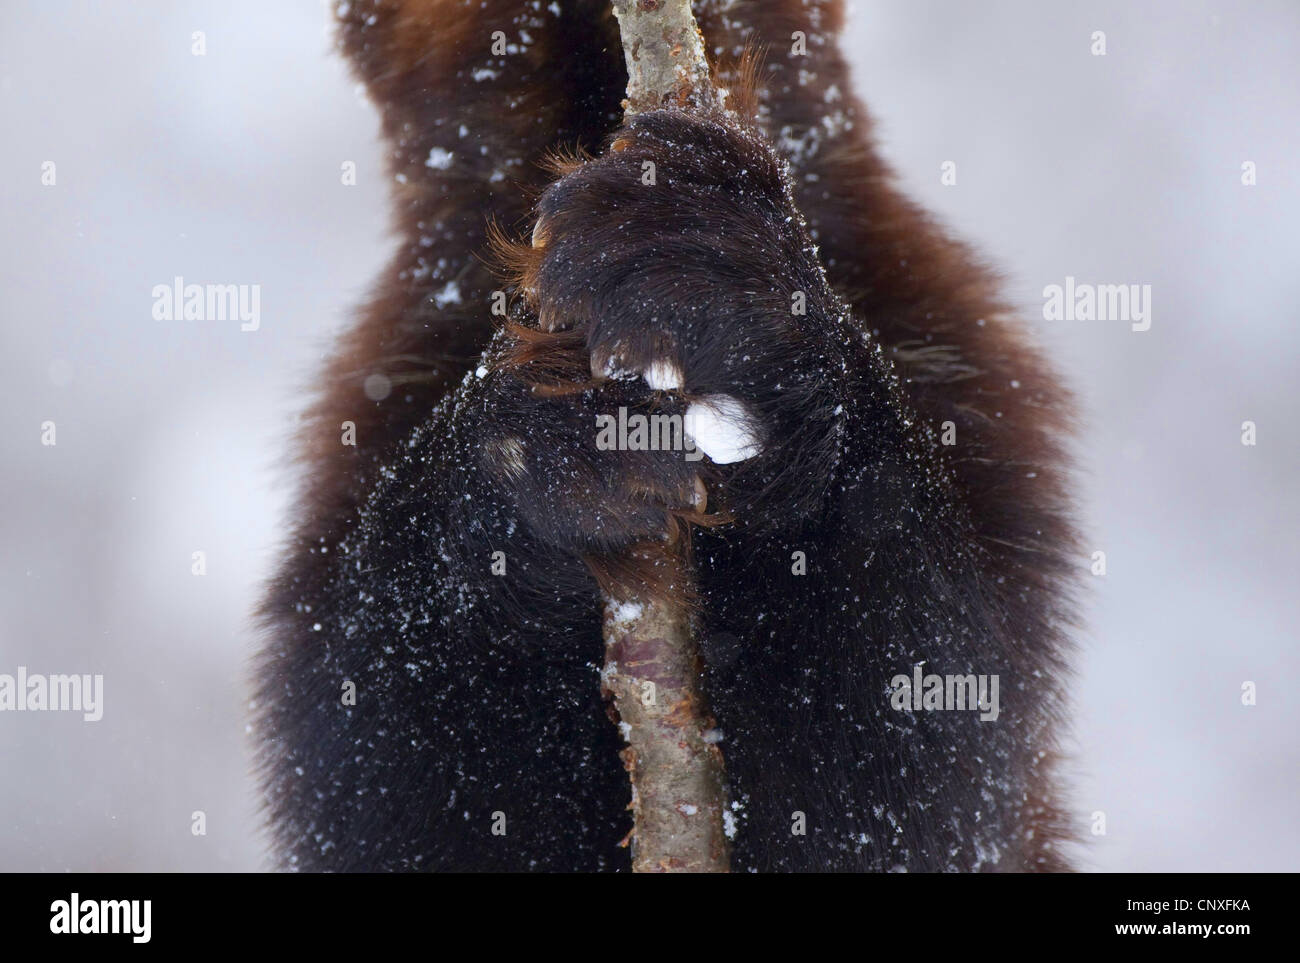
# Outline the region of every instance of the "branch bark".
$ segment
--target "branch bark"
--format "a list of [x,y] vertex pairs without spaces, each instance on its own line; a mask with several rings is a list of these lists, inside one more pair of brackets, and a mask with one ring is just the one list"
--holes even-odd
[[[636,584],[619,583],[606,590],[603,628],[606,650],[601,690],[613,701],[628,747],[620,753],[632,784],[632,860],[634,872],[726,872],[729,868],[729,848],[724,821],[726,801],[723,756],[711,734],[715,728],[700,687],[702,665],[691,627],[692,578],[682,542],[641,549],[642,560],[668,569],[674,591],[665,599]],[[703,41],[688,0],[612,0],[620,28],[628,72],[625,116],[667,105],[705,111],[719,102],[704,54]]]
[[691,11],[690,0],[613,0],[614,13],[619,23],[628,74],[628,82],[624,107],[627,115],[670,105],[705,109],[716,104],[718,95],[711,81],[701,33]]
[[[632,836],[633,872],[727,872],[729,849],[724,829],[725,790],[723,757],[712,735],[714,726],[700,690],[701,662],[693,637],[689,610],[678,595],[670,599],[640,598],[634,586],[619,586],[606,597],[604,628],[606,654],[601,686],[607,698],[612,697],[628,747],[620,755],[631,778],[634,825]],[[673,548],[655,549],[657,564],[673,566],[675,579],[689,577],[683,559]]]

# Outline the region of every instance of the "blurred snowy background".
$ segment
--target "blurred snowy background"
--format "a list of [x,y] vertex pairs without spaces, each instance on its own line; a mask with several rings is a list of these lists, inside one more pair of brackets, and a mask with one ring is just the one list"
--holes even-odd
[[[301,403],[295,397],[390,250],[376,117],[334,54],[319,0],[101,3],[5,0],[0,52],[0,671],[104,673],[105,716],[93,725],[70,713],[0,713],[0,870],[238,870],[264,867],[245,729],[247,660],[256,643],[248,615],[272,559],[289,490],[280,464]],[[1073,802],[1081,820],[1104,810],[1108,835],[1093,840],[1084,866],[1104,870],[1300,870],[1300,652],[1297,648],[1300,442],[1300,5],[1293,0],[1082,0],[858,0],[845,41],[887,155],[912,193],[1005,270],[1009,296],[1040,320],[1043,286],[1064,280],[1153,285],[1154,323],[1142,334],[1122,322],[1034,322],[1085,404],[1081,478],[1089,547],[1107,552],[1108,575],[1085,579],[1092,616],[1078,666]],[[174,278],[262,285],[261,330],[242,334],[237,322],[154,322],[150,288]],[[342,161],[358,163],[357,186],[339,184]],[[41,446],[39,425],[56,421],[58,446]],[[1258,684],[1258,706],[1241,706],[1242,681]],[[1258,424],[1258,446],[1240,444],[1242,421]],[[207,836],[190,835],[192,811],[207,812]],[[940,164],[956,161],[958,185],[940,185]],[[1106,31],[1107,56],[1089,54],[1094,30]],[[1241,185],[1241,163],[1257,164],[1258,186]],[[190,575],[195,550],[207,552],[207,576]],[[206,32],[207,56],[190,55],[194,30]],[[41,186],[44,161],[57,163],[57,186]]]

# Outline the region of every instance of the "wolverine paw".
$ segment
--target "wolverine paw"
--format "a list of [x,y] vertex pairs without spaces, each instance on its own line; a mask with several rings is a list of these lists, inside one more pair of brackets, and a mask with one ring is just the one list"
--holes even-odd
[[851,334],[844,305],[830,292],[804,224],[793,204],[785,166],[762,138],[727,118],[707,119],[665,109],[636,116],[616,135],[606,155],[573,164],[539,199],[531,248],[520,258],[522,286],[541,329],[570,337],[585,348],[592,383],[629,383],[684,405],[688,436],[713,466],[729,466],[709,492],[725,508],[742,508],[749,518],[764,514],[763,499],[790,515],[810,511],[827,487],[835,457],[836,422],[842,407]]
[[707,514],[709,466],[688,444],[681,430],[685,405],[660,399],[647,389],[616,382],[559,395],[545,393],[509,371],[491,375],[483,410],[486,414],[478,456],[480,469],[535,536],[552,547],[582,555],[616,553],[638,544],[676,539],[686,523],[712,524]]

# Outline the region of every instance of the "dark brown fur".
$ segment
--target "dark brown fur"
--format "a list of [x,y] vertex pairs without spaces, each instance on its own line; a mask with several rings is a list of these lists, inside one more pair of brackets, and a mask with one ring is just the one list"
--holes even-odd
[[[442,655],[420,669],[448,694],[459,691],[457,673],[482,678],[472,653],[574,647],[576,662],[550,685],[584,700],[581,663],[599,656],[598,598],[586,572],[608,577],[634,541],[694,525],[705,631],[738,635],[744,644],[711,667],[709,683],[741,817],[738,867],[1064,869],[1067,831],[1051,770],[1066,670],[1070,549],[1064,455],[1069,405],[1052,372],[1008,319],[990,273],[893,188],[835,42],[840,4],[767,0],[696,7],[709,48],[741,114],[710,128],[664,114],[617,132],[624,79],[616,29],[604,2],[566,2],[557,18],[542,5],[392,0],[350,4],[341,41],[381,108],[395,176],[399,254],[324,376],[325,392],[305,432],[309,482],[293,549],[265,611],[275,636],[262,662],[268,798],[280,850],[292,865],[320,868],[598,868],[618,865],[620,775],[594,690],[568,727],[582,746],[554,748],[553,767],[611,767],[568,804],[592,811],[581,832],[535,799],[568,779],[544,769],[519,780],[533,795],[484,795],[530,827],[505,844],[483,836],[478,810],[446,825],[396,815],[450,790],[474,797],[456,761],[548,728],[522,709],[480,722],[481,740],[410,751],[416,773],[399,810],[347,801],[347,790],[399,765],[380,748],[353,769],[312,744],[337,739],[337,684],[347,673],[386,695],[359,732],[398,726],[420,691],[368,667],[366,645],[322,660],[305,599],[341,629],[363,625],[342,596],[358,588],[333,568],[351,559],[379,572],[359,592],[412,598],[422,544],[394,536],[432,497],[451,506],[419,526],[455,543],[447,585],[498,543],[523,563],[508,589],[488,579]],[[614,403],[651,411],[718,390],[747,398],[765,415],[764,456],[736,467],[583,457],[560,472],[543,460]],[[921,659],[943,672],[1002,672],[1016,699],[1000,729],[921,717],[899,731],[877,687]],[[656,397],[591,376],[614,346],[637,362],[678,351],[689,379],[682,399]],[[676,301],[650,279],[657,250],[672,248],[708,207],[710,177],[724,189],[712,217],[716,262],[662,263],[687,279]],[[478,452],[531,436],[526,479],[500,478]],[[678,208],[671,193],[628,192],[643,157],[654,157],[667,181],[702,193]],[[395,454],[435,443],[424,425],[441,400],[450,449],[394,465]],[[641,251],[608,232],[613,212],[660,236]],[[509,287],[514,318],[492,347],[491,291]],[[538,246],[491,243],[490,224],[525,235],[538,197]],[[598,269],[600,251],[650,267],[623,282]],[[533,41],[504,58],[490,54],[492,31]],[[375,371],[392,379],[392,395],[373,403],[361,385]],[[843,647],[851,638],[886,656],[867,669]],[[788,292],[809,292],[808,318],[790,325]],[[806,550],[815,579],[788,575],[790,550]],[[683,319],[711,297],[718,331]],[[689,503],[695,473],[708,484],[709,516]],[[808,814],[811,836],[791,839],[787,827],[794,810]],[[483,351],[493,373],[448,394],[480,362]],[[454,153],[449,171],[424,165],[434,146]],[[340,422],[357,424],[357,448],[337,445]],[[787,56],[793,31],[807,33],[808,57]],[[790,162],[789,181],[762,142],[766,136]],[[956,446],[934,443],[944,421],[956,424]],[[629,309],[655,290],[653,318]],[[473,494],[478,518],[455,507],[462,492]],[[506,519],[531,534],[500,542]],[[434,304],[453,281],[460,303]],[[847,435],[831,408],[849,408]],[[840,726],[875,735],[840,737]]]

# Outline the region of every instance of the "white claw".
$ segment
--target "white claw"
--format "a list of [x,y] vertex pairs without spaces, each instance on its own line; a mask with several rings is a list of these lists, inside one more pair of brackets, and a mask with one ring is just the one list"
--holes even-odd
[[684,419],[684,429],[698,447],[716,464],[727,464],[752,458],[761,451],[756,423],[739,400],[728,395],[711,395],[689,404]]
[[702,480],[698,476],[694,479],[693,504],[694,508],[698,511],[703,512],[707,506],[707,489]]
[[644,378],[647,384],[651,389],[659,391],[672,391],[681,389],[683,382],[683,373],[673,362],[665,360],[656,360],[644,371]]

